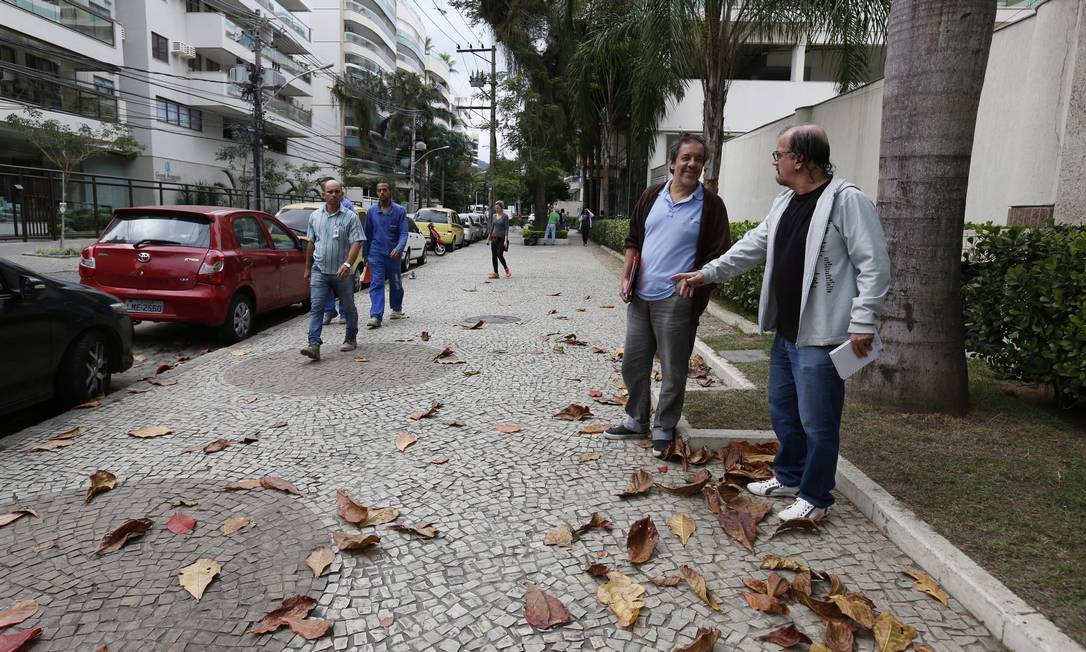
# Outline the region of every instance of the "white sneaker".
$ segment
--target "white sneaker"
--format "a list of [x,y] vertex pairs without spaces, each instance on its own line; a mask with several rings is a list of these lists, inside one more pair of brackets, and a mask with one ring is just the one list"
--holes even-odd
[[799,486],[785,486],[774,477],[760,482],[753,482],[746,485],[747,490],[751,493],[760,496],[774,497],[775,496],[797,496],[799,491]]
[[830,507],[822,508],[818,508],[801,498],[797,498],[794,503],[777,514],[782,521],[786,521],[800,518],[804,518],[818,521],[824,518],[828,513]]
[[394,320],[404,319],[404,313],[401,311],[392,310],[391,313],[390,318]]

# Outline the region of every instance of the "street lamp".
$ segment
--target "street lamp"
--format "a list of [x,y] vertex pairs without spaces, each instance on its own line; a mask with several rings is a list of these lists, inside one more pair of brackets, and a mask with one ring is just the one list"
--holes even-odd
[[277,94],[286,86],[290,83],[299,78],[316,72],[331,69],[335,65],[330,63],[316,68],[309,69],[295,75],[278,85],[275,90],[275,94]]
[[425,157],[435,152],[450,148],[450,146],[443,146],[427,151],[417,159],[414,158],[414,153],[416,150],[420,151],[426,149],[426,144],[420,141],[414,144],[411,154],[410,176],[409,183],[409,206],[412,212],[419,208],[415,205],[415,190],[414,171],[417,163],[421,162]]

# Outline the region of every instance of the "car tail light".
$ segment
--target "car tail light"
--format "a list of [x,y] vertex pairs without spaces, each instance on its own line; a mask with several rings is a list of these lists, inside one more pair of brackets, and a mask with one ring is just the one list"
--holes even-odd
[[92,278],[95,274],[96,264],[93,247],[83,248],[79,267],[80,278]]
[[198,282],[207,284],[218,285],[222,285],[224,281],[224,275],[223,273],[225,258],[222,252],[215,250],[208,250],[198,272]]

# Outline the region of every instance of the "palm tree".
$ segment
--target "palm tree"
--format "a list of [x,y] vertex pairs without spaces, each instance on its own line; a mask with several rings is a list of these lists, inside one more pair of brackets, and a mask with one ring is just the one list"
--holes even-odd
[[988,0],[918,0],[914,2],[895,2],[891,11],[883,102],[878,213],[887,235],[891,260],[891,287],[886,303],[881,337],[888,343],[877,368],[867,374],[862,384],[863,390],[905,409],[963,414],[968,408],[968,376],[965,362],[960,287],[960,265],[965,202],[976,115],[991,43],[996,5]]
[[439,53],[439,57],[448,67],[451,74],[456,72],[454,61],[452,57],[447,53]]

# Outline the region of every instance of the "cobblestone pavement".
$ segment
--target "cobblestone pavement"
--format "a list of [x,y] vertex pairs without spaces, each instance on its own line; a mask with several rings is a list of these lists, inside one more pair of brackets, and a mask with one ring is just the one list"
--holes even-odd
[[[699,627],[717,627],[724,633],[717,650],[778,650],[754,638],[791,621],[817,641],[823,631],[815,614],[795,605],[788,617],[752,611],[739,596],[742,578],[765,576],[758,563],[765,554],[793,555],[830,572],[921,631],[919,639],[941,651],[999,649],[983,627],[952,598],[949,609],[909,587],[912,562],[841,498],[821,535],[792,534],[768,540],[775,518],[762,525],[754,556],[725,536],[700,499],[655,492],[625,502],[616,498],[633,470],[644,467],[668,485],[680,483],[683,469],[672,463],[667,472],[638,444],[576,434],[580,425],[551,417],[570,402],[590,405],[598,423],[618,421],[622,408],[591,402],[589,389],[612,391],[617,374],[607,352],[623,344],[624,320],[612,259],[594,247],[515,247],[507,255],[515,277],[486,283],[490,257],[483,246],[456,252],[405,281],[407,318],[360,334],[358,351],[339,353],[340,325],[329,326],[323,360],[314,364],[296,353],[305,342],[304,317],[269,329],[240,346],[219,350],[165,374],[178,382],[140,394],[114,393],[97,409],[69,412],[0,441],[0,515],[25,505],[39,512],[0,529],[0,608],[34,597],[43,610],[15,630],[40,625],[46,630],[34,650],[89,650],[103,643],[116,650],[181,649],[432,650],[669,649],[689,643]],[[303,559],[335,531],[356,531],[335,516],[335,491],[341,486],[365,506],[397,506],[402,524],[433,523],[441,535],[429,541],[377,526],[380,544],[369,552],[339,553],[326,576],[314,579]],[[596,597],[597,581],[581,569],[605,553],[608,562],[646,585],[645,608],[633,629],[623,630]],[[335,621],[331,635],[309,642],[286,630],[254,637],[245,632],[262,614],[297,592],[320,601],[312,615]],[[570,624],[540,633],[524,622],[522,605],[527,583],[535,583],[564,602],[574,618]],[[637,569],[626,562],[625,537],[631,522],[649,514],[662,534],[655,557]],[[97,540],[126,519],[152,517],[153,531],[110,556],[94,557]],[[177,570],[201,557],[215,558],[224,568],[198,602],[177,584]],[[685,586],[656,588],[647,579],[676,573],[681,563],[701,571],[722,609],[713,612]],[[568,549],[543,545],[544,533],[563,522],[577,526],[598,510],[615,522],[613,531],[589,530]],[[264,490],[223,492],[225,485],[268,474],[297,484],[300,497]],[[87,476],[100,468],[117,474],[118,487],[83,504]],[[33,454],[26,449],[76,425],[89,428],[72,446]],[[181,452],[222,437],[237,439],[255,430],[259,441],[210,454]],[[678,510],[694,516],[698,530],[684,547],[665,522]],[[165,529],[166,518],[180,509],[199,521],[192,535],[175,535]],[[468,330],[460,323],[480,315],[510,315],[519,321]],[[176,431],[154,440],[129,437],[128,430],[158,423]],[[589,345],[556,352],[546,333],[574,334]],[[250,516],[255,525],[226,537],[220,527],[232,515]],[[413,421],[407,415],[435,400],[444,404],[434,417]],[[391,440],[405,429],[419,438],[402,454]],[[431,359],[448,346],[464,364],[437,364]],[[502,435],[496,424],[518,424],[523,431]],[[857,649],[873,650],[871,634],[862,634]],[[600,452],[596,461],[578,463],[581,452]],[[182,498],[196,505],[175,507]]]

